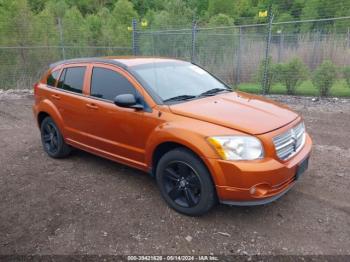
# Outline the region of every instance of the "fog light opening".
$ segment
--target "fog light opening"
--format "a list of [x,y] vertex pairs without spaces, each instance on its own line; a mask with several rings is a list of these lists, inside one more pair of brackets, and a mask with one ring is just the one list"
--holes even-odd
[[271,188],[269,184],[263,183],[264,184],[259,184],[251,187],[249,190],[249,192],[252,196],[257,197],[262,197],[266,195],[269,191]]
[[249,191],[251,195],[254,195],[256,192],[256,187],[254,186],[252,187],[251,187]]

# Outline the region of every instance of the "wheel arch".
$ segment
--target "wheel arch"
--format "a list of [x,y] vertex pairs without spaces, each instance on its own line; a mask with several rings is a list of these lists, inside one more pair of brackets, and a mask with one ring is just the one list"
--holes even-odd
[[156,166],[157,168],[158,163],[162,156],[168,152],[177,148],[184,148],[190,151],[195,154],[199,157],[195,152],[186,146],[180,143],[171,141],[164,141],[156,146],[153,151],[152,156],[151,168],[152,170],[151,174],[154,175],[156,171]]
[[50,101],[46,99],[46,100],[41,101],[37,106],[37,110],[36,118],[39,128],[40,128],[42,122],[47,116],[51,117],[58,127],[63,136],[65,135],[65,131],[63,121],[63,119],[59,111],[55,105]]
[[213,169],[208,161],[203,155],[198,148],[189,146],[188,144],[180,141],[168,140],[167,141],[163,141],[155,146],[151,154],[151,160],[149,164],[150,168],[150,172],[152,176],[155,176],[156,169],[160,159],[166,153],[177,148],[183,148],[189,151],[195,155],[204,165],[207,169],[211,177],[213,183],[215,186],[218,182]]
[[38,126],[41,127],[42,122],[46,117],[50,117],[50,113],[49,115],[48,113],[44,111],[40,111],[38,114],[37,119]]

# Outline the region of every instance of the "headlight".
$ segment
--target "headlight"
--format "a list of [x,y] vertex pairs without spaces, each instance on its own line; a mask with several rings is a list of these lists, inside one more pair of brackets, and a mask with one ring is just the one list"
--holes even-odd
[[215,149],[222,159],[227,160],[253,160],[263,158],[264,154],[263,147],[259,139],[252,136],[218,136],[214,137],[209,137],[208,141]]

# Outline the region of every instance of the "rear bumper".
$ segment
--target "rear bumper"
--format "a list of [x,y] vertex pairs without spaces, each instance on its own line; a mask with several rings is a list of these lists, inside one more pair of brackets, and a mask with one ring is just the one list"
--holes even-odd
[[296,181],[296,174],[299,164],[310,156],[312,144],[311,138],[307,135],[305,144],[301,151],[294,156],[289,160],[284,162],[272,158],[268,158],[257,161],[245,161],[237,162],[214,159],[210,160],[212,167],[215,171],[215,175],[220,177],[220,184],[215,185],[218,197],[221,203],[233,205],[246,206],[267,204],[281,197],[295,185]]

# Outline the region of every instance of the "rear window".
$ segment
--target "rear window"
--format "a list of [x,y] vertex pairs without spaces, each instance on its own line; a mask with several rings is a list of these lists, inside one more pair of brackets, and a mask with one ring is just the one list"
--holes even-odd
[[64,70],[60,78],[58,87],[63,89],[69,91],[77,93],[82,93],[85,71],[86,67],[72,67],[64,69]]
[[94,67],[92,75],[91,84],[91,96],[113,101],[116,96],[122,94],[135,94],[135,90],[133,86],[125,77],[118,73],[112,70],[96,67]]
[[47,85],[53,87],[57,86],[56,85],[57,80],[58,82],[59,70],[58,70],[51,72],[51,73],[47,78]]

